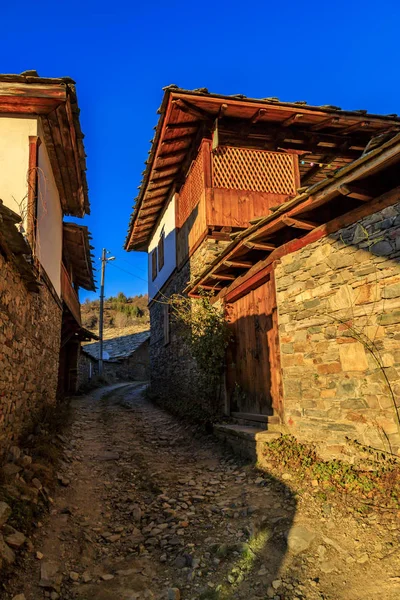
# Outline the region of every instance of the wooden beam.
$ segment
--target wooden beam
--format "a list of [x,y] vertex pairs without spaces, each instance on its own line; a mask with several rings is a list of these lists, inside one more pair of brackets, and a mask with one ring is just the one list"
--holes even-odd
[[173,172],[174,176],[178,171],[178,170],[175,166],[175,164],[179,164],[180,163],[175,163],[173,164],[165,165],[161,167],[153,169],[152,174],[164,173],[168,171],[173,171],[174,173]]
[[302,113],[295,113],[292,115],[284,121],[282,122],[282,126],[284,127],[288,127],[299,120],[304,117],[304,114]]
[[251,119],[251,124],[254,124],[258,122],[260,118],[262,118],[267,112],[267,110],[263,108],[259,108],[261,109],[258,109]]
[[170,187],[170,185],[161,184],[160,186],[154,186],[150,188],[149,186],[148,189],[148,193],[154,192],[158,192],[161,190],[165,190],[164,194],[165,193],[166,194]]
[[305,173],[301,179],[301,184],[303,185],[307,182],[319,171],[324,167],[319,167],[319,162],[324,163],[328,162],[333,162],[339,156],[335,155],[336,156],[323,155],[320,160],[315,162],[317,163],[313,166]]
[[211,285],[201,284],[197,287],[199,287],[206,290],[219,291],[223,289],[222,286],[214,285],[215,286]]
[[335,124],[339,122],[339,117],[329,117],[311,126],[310,129],[312,131],[317,131],[325,127]]
[[210,278],[219,280],[224,281],[233,281],[237,278],[236,277],[235,275],[225,274],[211,273],[209,276]]
[[40,143],[40,140],[38,136],[29,136],[29,159],[28,182],[27,222],[27,235],[31,248],[35,254],[36,233],[38,202],[38,151]]
[[233,260],[227,260],[223,262],[223,265],[233,268],[241,268],[248,269],[252,267],[253,263],[249,261]]
[[171,131],[183,129],[188,129],[197,128],[204,122],[202,121],[192,121],[190,122],[184,122],[169,124],[166,127],[166,131]]
[[218,117],[216,118],[220,119],[223,118],[228,108],[228,104],[224,103],[222,104],[221,104],[219,108]]
[[286,225],[292,227],[298,228],[299,229],[312,230],[319,226],[319,224],[313,222],[302,220],[287,216],[288,215],[283,215],[282,218],[282,222]]
[[65,214],[67,211],[67,207],[66,192],[59,162],[52,134],[50,123],[46,117],[42,117],[41,120],[44,141],[49,158],[57,189],[59,194],[62,207]]
[[355,185],[351,183],[346,184],[342,184],[338,189],[341,195],[347,196],[362,201],[370,201],[377,195],[373,193],[360,186]]
[[362,121],[354,124],[343,129],[339,130],[342,135],[347,135],[356,131],[359,131],[360,129],[368,127],[371,123],[368,121]]
[[70,172],[64,151],[63,144],[56,111],[53,111],[48,114],[48,120],[59,167],[61,172],[64,192],[65,212],[69,215],[71,201],[74,197],[73,188],[70,177]]
[[179,108],[182,112],[190,114],[198,118],[205,120],[211,119],[212,115],[203,109],[194,105],[186,100],[180,99],[173,99],[172,104]]
[[272,251],[276,249],[276,245],[272,244],[264,243],[254,243],[250,241],[244,241],[243,245],[251,249],[265,251]]
[[156,178],[150,180],[149,185],[149,186],[154,184],[157,183],[169,181],[172,181],[174,177],[174,174],[170,174],[172,175],[168,175]]
[[187,148],[182,149],[168,152],[163,152],[165,153],[159,154],[156,158],[156,160],[160,159],[161,160],[170,158],[178,156],[182,156],[181,155],[186,153],[187,152]]
[[173,138],[166,139],[161,142],[162,145],[169,145],[177,143],[181,143],[183,142],[190,141],[193,139],[194,133],[190,133],[192,134],[184,134],[184,135]]

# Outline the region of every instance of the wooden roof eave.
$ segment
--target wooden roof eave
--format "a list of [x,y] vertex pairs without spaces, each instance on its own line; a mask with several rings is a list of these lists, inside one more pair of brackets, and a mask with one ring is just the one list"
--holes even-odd
[[67,78],[42,78],[38,76],[20,75],[0,75],[0,113],[39,116],[41,119],[46,146],[59,193],[64,214],[79,217],[90,213],[90,208],[87,190],[85,153],[79,119],[79,112],[73,79]]
[[[294,116],[304,113],[315,121],[316,127],[322,123],[333,122],[336,118],[344,120],[347,124],[341,135],[346,135],[356,129],[357,123],[362,128],[367,124],[381,128],[400,127],[400,118],[389,116],[370,115],[363,111],[346,111],[333,107],[321,107],[309,106],[304,103],[286,103],[268,99],[258,100],[249,98],[211,94],[202,90],[198,92],[180,89],[175,86],[169,86],[166,90],[160,110],[161,115],[150,151],[144,178],[140,187],[140,193],[129,224],[129,232],[125,242],[125,249],[136,249],[143,246],[141,241],[135,242],[134,238],[137,231],[136,226],[142,207],[146,208],[144,201],[146,195],[150,193],[149,182],[153,180],[155,170],[155,163],[159,155],[160,145],[165,136],[166,127],[173,127],[169,122],[172,109],[175,105],[182,109],[182,104],[195,120],[199,117],[204,119],[207,115],[212,120],[219,116],[222,106],[228,107],[232,114],[232,107],[245,107],[249,112],[247,118],[252,122],[264,119],[266,110],[273,110],[275,115],[280,112],[285,113],[285,118],[281,125],[286,126],[292,124]],[[198,105],[202,102],[215,107],[215,113],[208,112]],[[330,149],[322,146],[318,148],[322,153]],[[168,195],[168,190],[164,190],[163,201]],[[190,125],[197,126],[194,120]],[[188,127],[187,122],[180,125]],[[271,121],[265,120],[266,125]],[[347,138],[343,137],[344,143]],[[333,135],[327,133],[328,137]],[[291,115],[288,119],[287,114]]]
[[78,285],[89,291],[95,291],[96,289],[94,278],[92,259],[90,249],[90,235],[87,227],[73,223],[63,223],[64,230],[63,243],[72,266],[75,270],[75,275]]
[[[232,260],[243,250],[251,250],[251,245],[287,226],[292,226],[287,220],[301,222],[300,213],[305,211],[309,212],[341,193],[339,188],[348,183],[370,174],[400,155],[400,133],[386,143],[345,167],[337,172],[334,176],[310,187],[304,192],[281,206],[272,214],[260,220],[249,228],[235,236],[234,240],[214,261],[207,269],[185,288],[184,292],[193,297],[198,296],[198,290],[210,277],[218,282],[218,275],[217,271],[223,265]],[[235,280],[240,281],[256,268],[262,261],[254,265],[243,275]],[[266,260],[271,256],[278,256],[280,248],[272,249],[268,252]],[[311,226],[304,229],[308,234],[312,230]],[[316,229],[321,228],[322,224],[315,224]]]

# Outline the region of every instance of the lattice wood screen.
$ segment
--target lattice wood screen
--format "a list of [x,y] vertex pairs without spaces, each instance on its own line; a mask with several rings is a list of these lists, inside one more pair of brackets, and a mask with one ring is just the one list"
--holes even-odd
[[178,227],[182,227],[194,208],[200,200],[204,187],[203,149],[201,148],[192,166],[185,182],[179,193],[178,202]]
[[295,196],[296,192],[294,157],[289,154],[226,146],[220,146],[212,154],[213,187],[220,188],[257,191]]

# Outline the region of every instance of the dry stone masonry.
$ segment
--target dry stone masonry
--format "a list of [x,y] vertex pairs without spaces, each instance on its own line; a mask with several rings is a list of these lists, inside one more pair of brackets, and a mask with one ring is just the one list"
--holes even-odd
[[170,329],[169,342],[165,344],[164,333],[164,319],[165,305],[173,294],[181,294],[191,280],[197,277],[225,248],[228,242],[224,242],[206,239],[183,266],[167,283],[162,292],[150,305],[151,336],[149,349],[150,357],[151,391],[161,403],[175,413],[199,420],[207,420],[210,416],[208,407],[198,390],[199,375],[198,369],[189,349],[182,338],[181,332],[172,319],[170,319]]
[[18,438],[22,431],[31,425],[35,416],[43,407],[56,401],[62,310],[45,284],[41,285],[39,293],[29,292],[25,286],[19,274],[11,262],[7,262],[0,253],[0,431],[0,448],[3,453],[11,443]]
[[363,444],[395,453],[400,449],[399,421],[400,403],[400,203],[365,218],[359,222],[283,258],[276,267],[276,280],[284,393],[285,420],[291,432],[305,440],[322,440],[333,449],[342,447],[346,436]]

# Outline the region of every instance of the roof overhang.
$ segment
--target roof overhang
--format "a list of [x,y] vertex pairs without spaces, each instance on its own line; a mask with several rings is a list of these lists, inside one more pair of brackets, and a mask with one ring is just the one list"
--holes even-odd
[[45,145],[48,153],[60,198],[64,214],[78,217],[82,217],[90,212],[86,174],[86,164],[83,137],[80,125],[79,112],[74,82],[70,77],[58,78],[40,78],[35,71],[28,71],[19,75],[0,75],[0,114],[21,116],[28,115],[40,117]]
[[[228,298],[228,295],[243,293],[249,290],[249,281],[253,276],[257,284],[257,274],[283,256],[299,249],[308,243],[314,242],[366,216],[398,202],[400,197],[398,170],[400,161],[400,133],[380,147],[374,149],[344,168],[336,172],[332,177],[310,187],[305,191],[279,207],[275,212],[259,220],[246,230],[235,236],[231,243],[183,292],[192,297],[200,296],[205,290],[215,296]],[[382,186],[379,193],[374,186],[378,181]],[[342,212],[335,211],[337,204],[342,204]],[[391,169],[391,175],[386,177]]]
[[72,266],[74,277],[74,281],[78,286],[90,291],[95,291],[96,288],[94,279],[91,249],[90,240],[91,238],[87,227],[73,223],[63,223],[63,253],[68,263]]
[[310,106],[303,102],[286,103],[275,98],[251,99],[241,95],[233,96],[211,94],[206,90],[187,91],[170,85],[166,89],[160,110],[160,117],[150,151],[139,193],[134,205],[125,246],[126,250],[146,250],[151,234],[163,208],[173,189],[182,182],[202,137],[210,137],[217,123],[221,138],[243,142],[247,145],[274,150],[291,150],[310,159],[308,164],[300,167],[302,185],[324,180],[328,173],[324,165],[329,161],[329,171],[344,167],[361,155],[372,138],[379,134],[400,131],[400,118],[395,115],[384,116],[369,114],[365,110],[355,111],[346,111],[334,106]]

